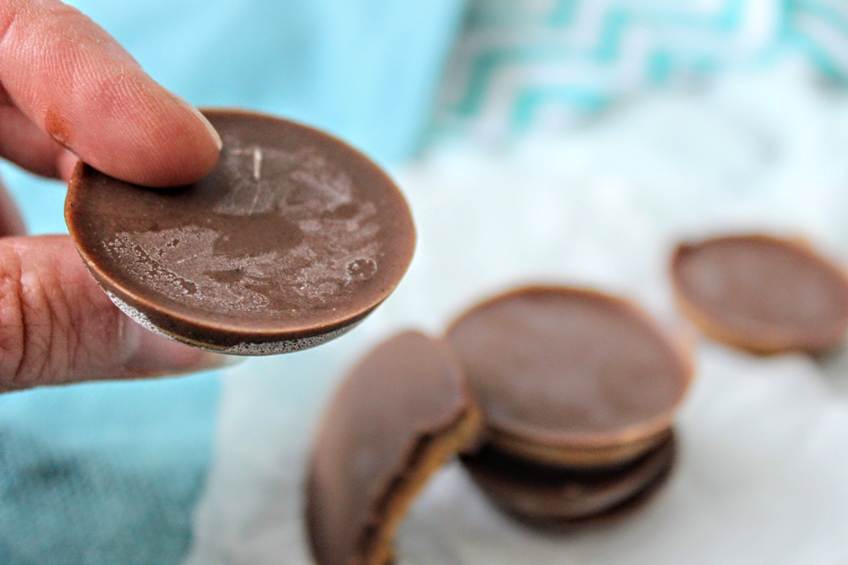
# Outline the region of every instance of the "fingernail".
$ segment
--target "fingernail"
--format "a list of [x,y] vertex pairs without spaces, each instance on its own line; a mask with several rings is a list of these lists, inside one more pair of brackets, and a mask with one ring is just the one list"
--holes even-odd
[[56,167],[60,177],[66,181],[70,179],[77,164],[78,160],[77,156],[69,151],[66,150],[62,151],[57,159]]
[[223,144],[222,140],[219,134],[211,123],[197,108],[191,107],[192,111],[206,128],[209,133],[212,137],[215,142],[216,146],[219,151],[223,148]]
[[177,100],[194,114],[207,130],[210,135],[213,139],[219,151],[223,148],[223,143],[219,134],[209,120],[195,107],[179,96],[173,95]]

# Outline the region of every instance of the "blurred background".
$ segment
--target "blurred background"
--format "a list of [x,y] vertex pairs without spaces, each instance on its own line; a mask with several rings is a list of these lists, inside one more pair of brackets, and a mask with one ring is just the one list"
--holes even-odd
[[[324,347],[290,356],[249,360],[225,372],[154,382],[89,384],[0,396],[0,564],[307,563],[301,518],[301,480],[312,429],[326,395],[350,362],[393,329],[412,326],[439,333],[450,317],[479,295],[527,280],[580,282],[637,299],[671,328],[679,328],[665,275],[668,252],[677,240],[725,231],[761,229],[808,236],[836,261],[848,259],[848,159],[848,6],[840,0],[343,0],[139,1],[78,0],[73,3],[114,35],[156,80],[198,106],[239,106],[279,114],[326,128],[361,148],[391,170],[411,201],[421,238],[411,272],[388,302],[354,332]],[[625,521],[560,537],[517,527],[494,512],[453,465],[442,472],[419,499],[400,535],[400,563],[848,563],[848,358],[840,352],[822,360],[794,354],[760,359],[702,340],[698,349],[698,380],[680,417],[681,456],[674,476],[652,504]],[[2,164],[0,168],[34,233],[63,232],[63,188]]]

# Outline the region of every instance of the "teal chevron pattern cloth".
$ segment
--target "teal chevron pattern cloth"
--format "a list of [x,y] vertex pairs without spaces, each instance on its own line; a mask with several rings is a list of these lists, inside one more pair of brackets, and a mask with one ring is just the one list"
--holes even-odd
[[531,129],[554,129],[579,124],[620,101],[652,89],[670,85],[700,85],[717,74],[737,70],[748,70],[801,60],[836,84],[848,80],[848,3],[843,0],[499,0],[475,0],[468,10],[465,30],[450,61],[436,124],[437,134],[474,132],[489,137],[506,137]]

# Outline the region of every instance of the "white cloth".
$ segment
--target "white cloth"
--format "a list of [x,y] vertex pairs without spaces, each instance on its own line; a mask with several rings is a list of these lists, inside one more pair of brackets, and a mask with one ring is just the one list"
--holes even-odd
[[[593,284],[637,299],[680,336],[687,334],[672,309],[665,273],[668,250],[677,239],[724,229],[774,228],[808,235],[837,258],[848,252],[848,159],[848,104],[800,81],[794,69],[763,76],[733,77],[706,94],[670,94],[641,102],[568,138],[529,141],[503,154],[477,154],[457,147],[447,148],[399,175],[417,220],[420,240],[414,265],[395,295],[355,332],[333,343],[302,354],[249,361],[231,370],[224,381],[216,454],[207,489],[197,513],[191,564],[309,563],[303,534],[301,483],[312,427],[330,387],[352,360],[394,329],[411,325],[435,332],[470,300],[520,281],[540,280]],[[455,464],[440,472],[417,501],[399,536],[400,563],[523,564],[846,564],[848,553],[848,354],[817,360],[797,354],[760,359],[703,340],[699,342],[697,380],[679,418],[680,455],[672,477],[654,500],[625,519],[563,535],[541,534],[515,524],[490,506]]]

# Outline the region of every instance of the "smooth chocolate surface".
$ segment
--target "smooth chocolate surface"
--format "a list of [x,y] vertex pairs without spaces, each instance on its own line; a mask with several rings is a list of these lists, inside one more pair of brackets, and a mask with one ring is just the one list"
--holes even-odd
[[511,440],[562,448],[604,448],[646,439],[665,429],[687,390],[691,375],[690,362],[641,310],[623,300],[590,290],[562,287],[525,287],[497,296],[474,307],[454,322],[447,332],[447,337],[467,371],[493,441],[502,436]]
[[66,221],[82,256],[97,280],[119,305],[141,321],[185,342],[238,353],[271,353],[311,345],[350,327],[379,305],[397,285],[411,261],[416,236],[409,208],[398,188],[373,162],[340,140],[312,128],[260,114],[226,110],[211,110],[204,112],[220,134],[224,144],[219,164],[208,177],[192,185],[174,189],[147,189],[111,178],[86,165],[78,167],[71,181],[66,203]]
[[841,268],[825,259],[804,243],[765,235],[731,235],[678,246],[672,260],[671,273],[678,301],[684,312],[710,336],[741,347],[762,352],[801,350],[815,351],[835,346],[843,340],[848,326],[848,282]]
[[394,531],[414,496],[430,475],[459,450],[477,437],[481,419],[472,402],[462,370],[449,348],[443,343],[416,332],[405,332],[381,344],[356,365],[339,386],[327,408],[316,437],[306,487],[306,508],[308,532],[314,556],[319,565],[383,564],[391,553],[391,541]]
[[676,449],[674,436],[670,435],[664,442],[637,460],[626,465],[600,470],[586,471],[543,465],[518,458],[499,450],[490,443],[475,453],[463,455],[461,460],[475,482],[492,501],[509,512],[529,520],[557,522],[581,520],[599,516],[617,508],[637,496],[668,472],[673,463]]

